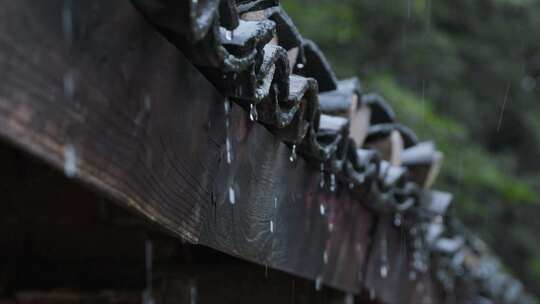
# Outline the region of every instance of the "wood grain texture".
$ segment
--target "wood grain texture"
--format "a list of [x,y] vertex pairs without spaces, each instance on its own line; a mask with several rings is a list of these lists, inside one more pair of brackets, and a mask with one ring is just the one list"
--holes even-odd
[[219,157],[220,146],[213,141],[208,126],[217,94],[174,48],[150,28],[135,10],[126,1],[113,1],[73,2],[72,7],[66,8],[63,1],[36,2],[32,1],[1,1],[0,18],[0,135],[61,168],[69,166],[80,179],[112,194],[122,204],[143,214],[175,234],[192,242],[198,241],[202,215],[210,200],[209,189],[212,181],[207,163]]

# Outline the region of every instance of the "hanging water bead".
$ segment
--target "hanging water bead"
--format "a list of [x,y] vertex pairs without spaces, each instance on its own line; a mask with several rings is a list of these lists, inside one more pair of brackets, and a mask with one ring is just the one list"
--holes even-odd
[[335,192],[337,187],[335,174],[331,174],[330,179],[330,190],[331,192]]
[[396,213],[394,217],[394,225],[397,227],[401,226],[402,222],[402,215],[400,213]]
[[229,30],[225,31],[225,37],[227,41],[231,41],[233,38],[233,32],[231,31],[227,31]]
[[321,163],[320,166],[320,172],[321,174],[320,181],[319,185],[322,190],[325,186],[325,178],[324,167],[324,163]]
[[290,162],[295,162],[297,158],[296,146],[297,148],[296,144],[293,144],[290,156],[289,158]]
[[257,121],[258,119],[258,114],[255,103],[254,105],[252,102],[250,105],[250,120],[253,121]]
[[317,276],[315,283],[315,289],[318,291],[320,291],[322,287],[322,280],[321,276]]
[[229,165],[232,161],[232,145],[231,140],[229,134],[229,123],[230,101],[227,99],[225,99],[224,104],[225,121],[226,141],[226,160]]

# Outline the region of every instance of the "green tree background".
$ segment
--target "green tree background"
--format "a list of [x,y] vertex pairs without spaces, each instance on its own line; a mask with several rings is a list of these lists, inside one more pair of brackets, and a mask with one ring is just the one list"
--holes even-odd
[[531,0],[281,0],[284,6],[305,37],[316,41],[325,52],[340,79],[358,75],[368,90],[378,91],[390,101],[398,114],[399,119],[413,128],[422,139],[434,139],[446,156],[443,171],[436,187],[453,192],[456,196],[453,210],[468,226],[490,244],[494,251],[501,256],[510,271],[524,282],[529,291],[540,295],[540,173],[540,16],[540,1]]

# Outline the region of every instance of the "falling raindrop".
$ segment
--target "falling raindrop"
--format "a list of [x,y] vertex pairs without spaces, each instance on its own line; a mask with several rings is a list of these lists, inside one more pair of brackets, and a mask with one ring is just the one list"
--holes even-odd
[[225,114],[228,115],[230,111],[230,102],[227,98],[226,100],[225,98],[224,105]]
[[373,300],[371,301],[375,300],[376,297],[376,293],[374,289],[369,289],[369,296],[370,300]]
[[324,264],[327,264],[328,262],[328,253],[326,249],[323,254],[323,260]]
[[295,66],[299,69],[303,69],[304,68],[304,64],[300,63],[299,63]]
[[328,228],[330,233],[331,232],[332,232],[334,228],[334,224],[333,223],[329,223]]
[[324,163],[321,163],[320,166],[320,175],[321,173],[320,181],[319,185],[322,190],[325,186],[325,176],[324,167]]
[[228,136],[226,139],[226,153],[227,163],[230,164],[231,164],[232,160],[232,154],[231,150],[232,150],[230,139]]
[[383,237],[381,243],[381,259],[380,274],[382,278],[386,278],[388,275],[389,270],[388,259],[388,246],[387,241],[386,234],[383,234]]
[[64,38],[65,42],[67,46],[71,46],[73,38],[72,39],[73,33],[73,26],[72,5],[72,1],[70,0],[65,0],[64,3],[62,13],[62,22]]
[[231,140],[229,134],[229,119],[230,105],[230,101],[227,99],[225,99],[224,104],[225,119],[226,143],[226,156],[227,164],[231,164],[232,160],[232,145]]
[[325,215],[325,208],[324,203],[321,202],[320,207],[320,213],[321,215]]
[[274,231],[274,223],[271,219],[270,224],[270,232],[273,233]]
[[277,197],[274,197],[274,208],[277,209],[277,201],[278,201]]
[[197,288],[196,286],[192,285],[190,288],[190,304],[196,304],[197,302],[198,295]]
[[321,276],[317,276],[315,283],[315,289],[318,291],[320,291],[322,287],[322,278]]
[[344,300],[344,304],[354,304],[354,298],[353,294],[349,293],[347,293]]
[[67,177],[74,177],[77,173],[77,158],[76,151],[73,145],[69,144],[65,147],[64,152],[64,172]]
[[70,101],[74,99],[75,91],[75,83],[74,76],[72,71],[69,71],[64,74],[63,82],[64,94],[65,98],[69,100],[71,100]]
[[380,274],[382,278],[386,278],[388,275],[388,265],[384,264],[382,266],[381,264],[380,270]]
[[335,192],[337,187],[335,174],[332,173],[330,177],[330,190],[331,192]]
[[289,158],[290,162],[295,162],[297,158],[296,145],[297,144],[293,144],[290,156]]
[[234,205],[235,203],[235,191],[231,186],[229,189],[229,201],[231,205]]
[[400,213],[396,213],[394,217],[394,225],[397,227],[401,226],[402,222],[402,215]]
[[257,121],[258,119],[258,114],[255,103],[254,105],[252,102],[250,105],[250,116],[249,116],[251,121]]

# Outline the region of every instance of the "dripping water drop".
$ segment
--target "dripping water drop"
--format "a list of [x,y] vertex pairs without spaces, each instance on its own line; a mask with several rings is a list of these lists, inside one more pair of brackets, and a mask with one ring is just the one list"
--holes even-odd
[[322,278],[321,276],[317,276],[315,283],[315,289],[318,291],[320,291],[322,287]]
[[335,192],[337,187],[336,183],[336,179],[335,174],[331,174],[330,179],[330,190],[331,192]]
[[235,203],[235,191],[231,186],[229,189],[229,201],[231,205],[234,205]]
[[76,151],[73,145],[69,144],[65,147],[64,152],[64,172],[67,177],[74,177],[77,173],[77,158]]
[[272,219],[270,222],[270,232],[273,233],[274,231],[274,223]]
[[382,266],[381,264],[380,270],[380,274],[382,278],[386,278],[388,275],[388,266],[387,264],[383,264]]
[[394,217],[394,225],[397,227],[401,226],[402,222],[402,215],[400,213],[396,213]]
[[303,69],[304,68],[304,64],[300,63],[299,63],[295,66],[299,69]]
[[258,119],[258,114],[255,103],[254,105],[252,102],[250,105],[250,120],[253,121],[257,121]]
[[227,41],[231,41],[233,38],[233,32],[231,31],[227,31],[229,30],[225,31],[225,38]]
[[290,156],[289,158],[290,162],[295,162],[297,157],[296,146],[296,144],[293,144]]
[[323,254],[323,260],[324,264],[327,264],[328,262],[328,253],[326,249]]
[[198,293],[197,291],[197,287],[193,285],[191,285],[190,290],[190,304],[196,304],[197,302]]
[[321,215],[325,215],[325,207],[323,203],[321,203],[320,206],[320,213]]
[[321,163],[320,166],[320,175],[321,173],[320,181],[319,185],[322,190],[325,186],[325,178],[324,167],[324,163]]

